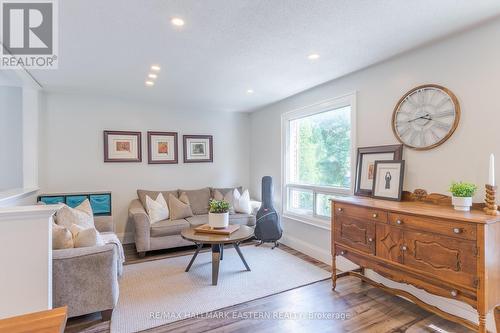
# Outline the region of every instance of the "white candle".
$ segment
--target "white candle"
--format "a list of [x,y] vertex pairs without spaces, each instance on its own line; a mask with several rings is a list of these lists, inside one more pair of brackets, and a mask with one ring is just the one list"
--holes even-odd
[[492,154],[490,154],[489,171],[489,177],[488,184],[492,186],[495,186],[495,174],[494,159],[494,155]]

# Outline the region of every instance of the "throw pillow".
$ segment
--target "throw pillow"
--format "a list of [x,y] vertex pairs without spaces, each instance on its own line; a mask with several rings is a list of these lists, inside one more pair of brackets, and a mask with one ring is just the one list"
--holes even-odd
[[186,193],[190,203],[193,214],[197,215],[208,214],[209,209],[210,193],[210,188],[204,188],[197,190],[185,190],[179,189],[179,193]]
[[104,245],[104,241],[102,240],[98,231],[93,227],[89,228],[85,228],[77,224],[73,224],[70,228],[70,230],[73,235],[73,242],[75,248],[85,247],[98,246]]
[[169,218],[169,210],[166,202],[162,194],[163,193],[159,193],[155,201],[148,196],[146,196],[147,213],[150,218],[150,223],[153,223],[164,220]]
[[147,195],[151,198],[156,198],[161,192],[165,200],[168,200],[169,194],[173,194],[174,196],[178,198],[178,192],[177,190],[173,191],[154,191],[144,190],[138,189],[137,192],[138,197],[143,206],[145,210],[147,210],[146,197]]
[[72,248],[74,247],[72,233],[66,227],[60,226],[53,222],[52,223],[52,249],[54,250]]
[[214,199],[219,201],[223,200],[229,203],[229,214],[233,214],[235,213],[234,200],[234,194],[235,192],[238,192],[239,195],[238,189],[234,189],[234,192],[232,191],[227,192],[224,196],[219,190],[215,190],[214,195]]
[[170,193],[168,201],[170,209],[170,219],[173,220],[181,219],[193,216],[193,213],[190,206],[189,200],[185,192],[183,192],[178,199]]
[[233,192],[235,188],[241,193],[243,192],[243,189],[240,185],[239,187],[221,188],[210,188],[211,192],[211,198],[214,198],[215,196],[215,191],[219,191],[222,195],[224,195],[228,192]]
[[241,196],[239,192],[239,191],[235,189],[234,192],[234,203],[235,211],[238,213],[251,214],[250,198],[248,189],[247,191],[246,189]]
[[90,203],[88,199],[86,199],[78,206],[74,208],[65,205],[57,212],[56,217],[56,223],[61,226],[69,228],[74,224],[87,228],[94,227],[94,223],[93,212]]

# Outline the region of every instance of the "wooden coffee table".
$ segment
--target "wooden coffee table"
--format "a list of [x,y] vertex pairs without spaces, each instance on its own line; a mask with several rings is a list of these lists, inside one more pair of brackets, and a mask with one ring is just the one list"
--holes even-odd
[[196,246],[196,250],[185,271],[188,272],[192,265],[200,250],[204,244],[210,244],[212,252],[212,285],[217,285],[220,260],[223,260],[223,252],[225,244],[232,244],[242,261],[247,271],[251,271],[240,249],[239,245],[241,242],[250,238],[254,235],[254,229],[250,227],[242,225],[239,229],[229,235],[221,235],[202,233],[197,232],[192,228],[185,229],[181,232],[181,236],[186,240],[194,242]]

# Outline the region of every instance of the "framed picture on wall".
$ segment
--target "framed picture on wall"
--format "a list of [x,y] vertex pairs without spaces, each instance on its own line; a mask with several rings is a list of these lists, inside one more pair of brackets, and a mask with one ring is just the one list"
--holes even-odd
[[373,198],[400,201],[402,192],[404,175],[404,163],[403,159],[398,161],[375,161],[373,184]]
[[183,135],[183,147],[184,163],[213,162],[213,137],[210,135]]
[[114,131],[104,130],[104,162],[142,162],[141,139],[141,132],[125,131]]
[[355,189],[355,195],[368,196],[372,195],[375,166],[375,161],[386,160],[401,160],[402,158],[403,145],[400,144],[396,145],[391,145],[367,147],[358,147],[356,168]]
[[178,164],[178,143],[177,138],[178,136],[176,132],[163,132],[147,131],[148,151],[148,164]]

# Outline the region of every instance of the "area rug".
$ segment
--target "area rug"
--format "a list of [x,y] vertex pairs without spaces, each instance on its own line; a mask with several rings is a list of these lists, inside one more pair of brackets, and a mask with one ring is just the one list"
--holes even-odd
[[247,271],[234,249],[226,247],[223,260],[220,265],[218,286],[211,285],[211,252],[199,253],[189,273],[184,271],[191,257],[190,255],[140,263],[125,266],[123,276],[120,281],[120,296],[111,320],[111,333],[135,332],[159,326],[176,321],[281,292],[328,278],[330,273],[308,262],[277,248],[272,250],[268,247],[243,246],[241,249],[252,271]]

